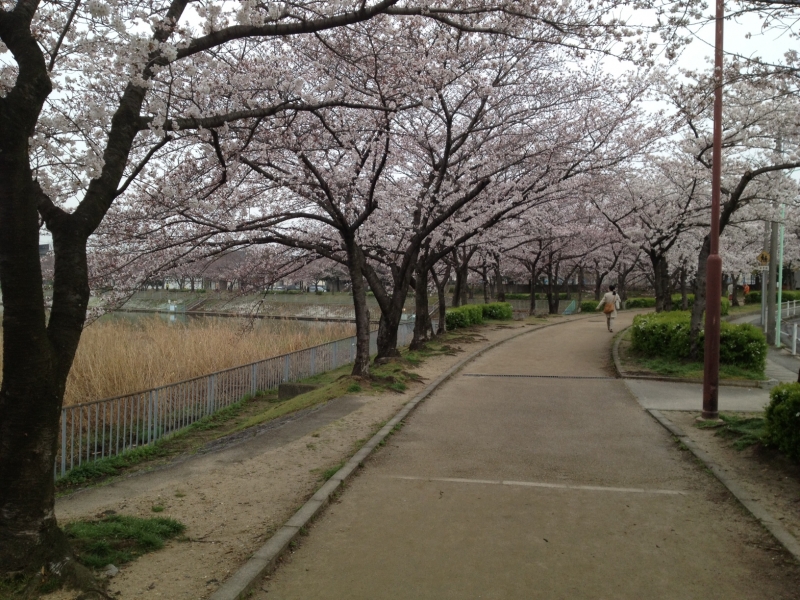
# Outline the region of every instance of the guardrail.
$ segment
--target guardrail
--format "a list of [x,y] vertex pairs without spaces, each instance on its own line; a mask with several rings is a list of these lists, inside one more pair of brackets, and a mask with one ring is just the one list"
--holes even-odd
[[[276,388],[280,383],[293,382],[354,362],[355,356],[355,335],[309,348],[151,389],[100,400],[62,407],[56,467],[56,478],[65,476],[66,472],[82,464],[153,444],[238,401],[247,395]],[[414,321],[401,322],[398,332],[398,346],[406,346],[413,335]],[[377,330],[370,333],[370,354],[377,353]]]

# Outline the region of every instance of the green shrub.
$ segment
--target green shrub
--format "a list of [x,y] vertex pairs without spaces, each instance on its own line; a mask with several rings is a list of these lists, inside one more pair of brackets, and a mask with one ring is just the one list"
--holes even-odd
[[466,327],[477,324],[483,323],[483,312],[482,305],[465,305],[455,308],[448,309],[446,316],[446,326],[448,330]]
[[744,300],[745,304],[760,304],[761,300],[761,291],[752,291],[745,295]]
[[625,303],[625,309],[644,308],[650,308],[655,306],[655,298],[650,298],[640,297],[638,298],[632,298],[628,299]]
[[[631,298],[626,301],[625,306],[626,309],[642,308],[651,308],[656,306],[656,299],[649,297],[642,297],[638,298]],[[672,295],[672,301],[673,311],[681,311],[681,294]],[[729,314],[730,303],[727,298],[721,298],[721,314],[724,316]],[[694,304],[694,294],[687,294],[688,308],[690,309]]]
[[491,303],[489,304],[478,304],[466,305],[454,308],[448,309],[446,315],[446,326],[448,330],[467,327],[469,326],[483,323],[484,319],[501,320],[509,320],[513,318],[513,309],[509,303]]
[[505,296],[506,300],[530,300],[530,293],[506,293]]
[[598,302],[592,301],[584,301],[581,303],[580,310],[582,312],[596,312]]
[[[690,316],[689,312],[674,311],[670,312],[639,315],[634,319],[631,336],[632,349],[645,356],[681,360],[689,359],[690,352]],[[757,328],[748,324],[733,325],[725,322],[721,324],[720,347],[720,364],[732,365],[762,373],[765,366],[767,347],[763,333]],[[702,356],[703,344],[703,332],[701,330],[699,342]]]
[[765,417],[766,423],[766,438],[768,442],[776,447],[794,461],[800,462],[800,383],[786,383],[774,387],[770,394],[771,400],[766,409]]
[[513,307],[508,303],[504,302],[502,303],[498,302],[494,303],[479,305],[482,309],[482,317],[486,319],[497,320],[509,320],[513,319]]
[[[761,291],[751,291],[746,295],[744,300],[746,304],[761,304]],[[782,302],[800,300],[800,291],[785,291],[782,292],[781,298]]]
[[[730,303],[727,297],[721,297],[721,315],[724,316],[729,315]],[[681,310],[681,303],[682,301],[680,293],[672,296],[673,310],[677,311]],[[688,310],[693,307],[695,297],[694,294],[687,294],[687,298]]]

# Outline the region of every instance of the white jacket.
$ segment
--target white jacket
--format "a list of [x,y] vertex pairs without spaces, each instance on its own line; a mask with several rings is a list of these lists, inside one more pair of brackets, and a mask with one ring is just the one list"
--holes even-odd
[[615,310],[607,316],[614,319],[617,315],[617,310],[620,309],[620,300],[619,295],[614,292],[608,291],[603,297],[598,305],[596,310],[601,311],[606,304],[613,304]]

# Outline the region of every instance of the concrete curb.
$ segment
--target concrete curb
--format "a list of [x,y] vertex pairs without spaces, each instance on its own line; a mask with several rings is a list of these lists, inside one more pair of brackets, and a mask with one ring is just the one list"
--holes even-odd
[[548,324],[529,328],[474,352],[455,364],[433,381],[421,392],[408,402],[363,446],[259,549],[250,558],[242,567],[222,584],[211,596],[209,600],[237,600],[245,598],[259,580],[274,570],[278,560],[304,527],[310,523],[328,503],[331,497],[374,450],[378,446],[390,435],[395,426],[404,420],[415,408],[441,385],[470,362],[495,347],[529,333],[551,327],[588,318],[584,316]]
[[649,414],[694,454],[733,495],[783,546],[800,563],[800,542],[786,529],[754,498],[742,487],[719,465],[678,427],[656,409],[646,409]]
[[[612,347],[612,356],[617,373],[619,377],[625,379],[655,381],[678,383],[692,383],[697,384],[703,382],[695,380],[683,378],[674,378],[655,376],[637,375],[628,373],[622,369],[621,360],[619,354],[619,348],[624,332],[631,327],[629,326],[619,331],[615,338]],[[751,380],[747,381],[729,380],[720,380],[719,385],[723,386],[768,389],[770,389],[777,384],[777,380],[763,380],[759,381]]]

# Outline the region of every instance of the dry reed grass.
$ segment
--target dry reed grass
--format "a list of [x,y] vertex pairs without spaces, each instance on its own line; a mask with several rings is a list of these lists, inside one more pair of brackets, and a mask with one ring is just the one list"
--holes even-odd
[[292,321],[258,321],[248,326],[236,319],[202,319],[185,324],[170,323],[156,317],[132,321],[121,319],[95,322],[84,331],[68,381],[64,404],[69,405],[143,390],[294,351],[352,335],[355,327],[348,324],[314,324]]

